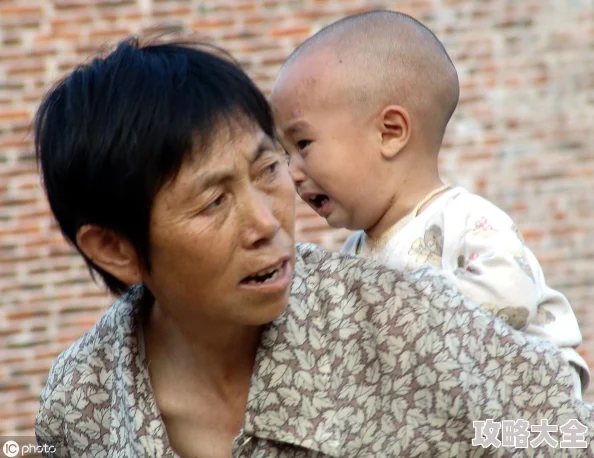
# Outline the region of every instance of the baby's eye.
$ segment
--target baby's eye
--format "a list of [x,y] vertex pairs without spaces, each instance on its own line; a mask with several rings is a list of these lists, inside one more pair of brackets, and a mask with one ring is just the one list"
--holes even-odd
[[301,140],[296,143],[296,145],[299,150],[303,150],[307,148],[311,143],[311,141],[307,140]]

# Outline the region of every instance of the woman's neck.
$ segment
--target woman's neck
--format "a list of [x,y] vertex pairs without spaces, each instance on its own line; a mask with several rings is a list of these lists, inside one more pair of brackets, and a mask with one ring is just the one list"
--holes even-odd
[[148,360],[161,361],[167,368],[185,379],[189,378],[202,385],[204,389],[211,390],[224,397],[236,391],[236,387],[249,384],[260,339],[261,326],[234,326],[208,323],[204,321],[200,324],[176,321],[156,304],[145,319],[145,346]]

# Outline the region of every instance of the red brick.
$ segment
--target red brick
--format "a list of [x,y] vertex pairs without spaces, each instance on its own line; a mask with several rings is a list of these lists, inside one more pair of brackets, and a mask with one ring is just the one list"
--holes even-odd
[[192,28],[197,30],[222,28],[224,27],[233,25],[236,22],[232,19],[214,18],[211,19],[207,18],[196,18],[192,23]]
[[13,110],[0,110],[0,122],[19,120],[30,119],[30,114],[28,110],[15,109]]
[[273,38],[276,37],[280,37],[290,35],[306,35],[310,33],[311,27],[307,25],[302,25],[298,26],[296,25],[294,26],[276,27],[271,30],[270,34]]
[[233,13],[241,12],[243,14],[250,11],[255,11],[257,8],[256,2],[251,0],[236,0],[232,3],[214,4],[208,12],[211,13],[219,13],[223,12],[228,13],[228,12]]
[[19,17],[32,15],[37,16],[41,16],[43,12],[42,8],[38,6],[28,5],[24,4],[16,6],[5,6],[0,4],[0,18],[15,17]]
[[91,39],[103,39],[112,40],[117,37],[127,36],[131,31],[127,29],[113,29],[109,28],[107,29],[103,29],[93,30],[89,35]]
[[186,6],[180,5],[181,6],[173,7],[160,8],[158,7],[154,8],[152,13],[153,17],[160,19],[166,17],[177,17],[177,18],[185,16],[192,16],[193,14],[192,8],[190,6]]
[[55,31],[66,30],[92,24],[93,20],[92,15],[88,14],[78,14],[75,16],[71,16],[69,17],[65,15],[56,17],[50,21],[50,25],[51,29]]

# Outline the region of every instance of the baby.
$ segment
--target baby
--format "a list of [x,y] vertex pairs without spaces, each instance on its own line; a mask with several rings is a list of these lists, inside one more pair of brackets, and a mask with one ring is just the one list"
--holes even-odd
[[270,95],[280,139],[290,157],[291,172],[299,196],[333,227],[356,230],[343,247],[344,252],[373,258],[394,268],[410,271],[426,266],[434,266],[467,296],[518,330],[551,341],[561,348],[575,372],[576,394],[579,398],[589,383],[589,369],[576,350],[582,340],[577,320],[566,297],[546,285],[542,269],[509,216],[490,202],[461,188],[444,185],[438,171],[438,156],[446,127],[458,103],[459,85],[456,70],[442,44],[429,29],[407,15],[386,11],[376,11],[346,18],[323,29],[296,49],[283,66]]

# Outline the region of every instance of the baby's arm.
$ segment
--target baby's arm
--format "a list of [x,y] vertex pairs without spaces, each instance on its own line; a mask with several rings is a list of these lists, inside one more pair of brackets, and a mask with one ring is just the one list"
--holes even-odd
[[576,318],[567,299],[562,294],[546,286],[542,269],[535,256],[526,246],[519,232],[509,217],[493,205],[481,199],[469,207],[480,210],[479,214],[457,215],[457,224],[445,224],[446,229],[442,262],[444,276],[450,279],[468,297],[507,322],[511,326],[528,334],[550,341],[559,347],[565,357],[575,366],[584,391],[589,382],[588,366],[575,350],[583,341]]

